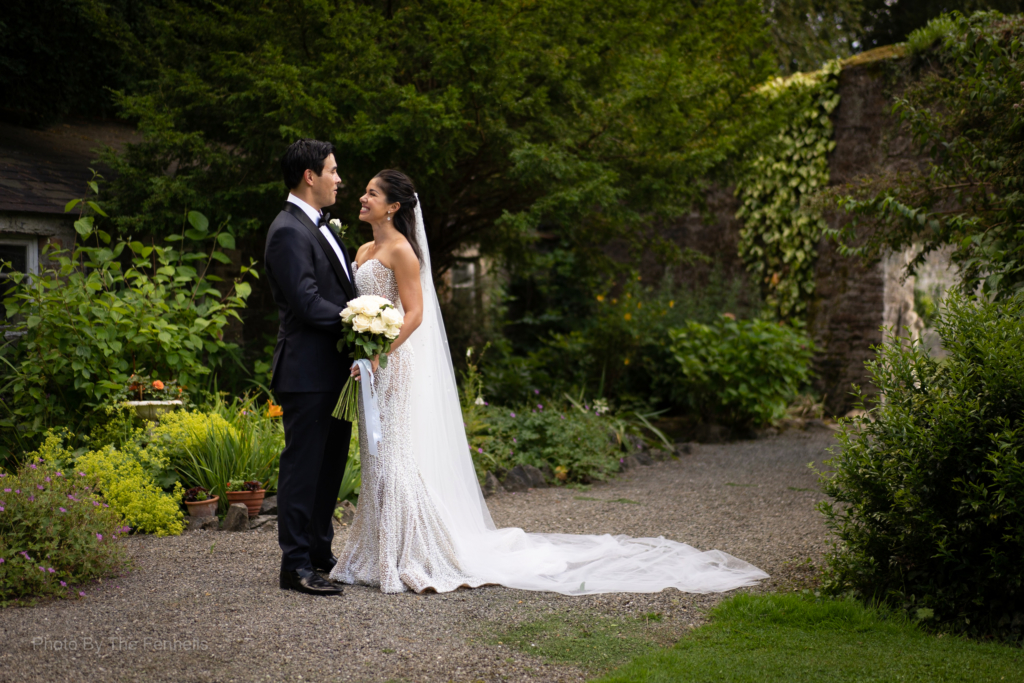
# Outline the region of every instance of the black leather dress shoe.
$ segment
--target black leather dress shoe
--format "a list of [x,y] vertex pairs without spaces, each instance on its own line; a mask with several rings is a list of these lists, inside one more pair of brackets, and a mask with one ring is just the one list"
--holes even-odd
[[313,568],[317,571],[330,573],[337,564],[337,559],[334,555],[329,555],[324,558],[311,558]]
[[290,590],[313,595],[342,595],[343,588],[324,579],[311,569],[300,569],[293,571],[280,571],[280,589],[285,590]]

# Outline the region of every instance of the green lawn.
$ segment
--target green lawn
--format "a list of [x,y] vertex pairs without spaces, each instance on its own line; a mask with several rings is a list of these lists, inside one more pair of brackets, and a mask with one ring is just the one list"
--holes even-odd
[[1000,644],[982,644],[954,637],[930,635],[901,619],[887,619],[884,614],[851,601],[830,601],[792,595],[741,595],[730,598],[713,610],[711,623],[682,638],[674,647],[641,653],[629,663],[600,679],[601,683],[712,682],[746,683],[837,683],[870,681],[939,683],[946,682],[983,683],[991,681],[1024,682],[1024,650]]

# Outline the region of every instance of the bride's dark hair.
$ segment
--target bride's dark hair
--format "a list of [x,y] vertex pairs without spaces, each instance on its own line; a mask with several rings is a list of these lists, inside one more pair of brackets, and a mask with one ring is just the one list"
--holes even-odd
[[392,224],[407,239],[418,259],[422,262],[421,247],[416,241],[415,211],[418,201],[412,180],[402,172],[391,169],[386,169],[379,172],[375,177],[378,181],[388,203],[398,202],[401,206],[392,217]]

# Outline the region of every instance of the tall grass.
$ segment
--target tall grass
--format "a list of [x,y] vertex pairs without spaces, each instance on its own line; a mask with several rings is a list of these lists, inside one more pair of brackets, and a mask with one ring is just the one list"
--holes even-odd
[[284,446],[283,426],[280,419],[267,417],[262,411],[256,396],[235,397],[229,405],[219,394],[204,410],[222,416],[232,429],[212,425],[202,434],[197,434],[194,443],[184,448],[185,453],[178,463],[178,471],[187,487],[200,486],[221,497],[219,507],[222,512],[227,510],[226,485],[230,479],[259,480],[268,491],[276,491],[280,456]]

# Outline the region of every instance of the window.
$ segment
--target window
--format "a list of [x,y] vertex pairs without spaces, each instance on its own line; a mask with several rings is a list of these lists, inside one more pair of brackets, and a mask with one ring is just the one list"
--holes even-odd
[[[9,272],[14,271],[34,274],[38,274],[38,244],[36,238],[12,238],[0,237],[0,262],[4,262],[4,266],[0,273],[0,303],[7,294],[13,284],[9,278]],[[0,318],[0,323],[8,321],[5,307]]]

